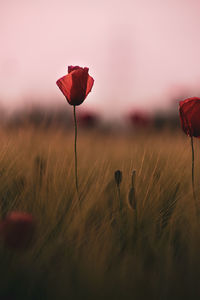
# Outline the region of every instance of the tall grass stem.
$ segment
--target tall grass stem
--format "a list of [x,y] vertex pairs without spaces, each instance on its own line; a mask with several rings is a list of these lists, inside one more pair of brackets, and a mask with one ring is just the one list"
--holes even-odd
[[118,197],[119,201],[119,205],[120,215],[122,214],[122,205],[121,197],[120,193],[121,195],[120,191],[120,187],[118,186],[117,185]]

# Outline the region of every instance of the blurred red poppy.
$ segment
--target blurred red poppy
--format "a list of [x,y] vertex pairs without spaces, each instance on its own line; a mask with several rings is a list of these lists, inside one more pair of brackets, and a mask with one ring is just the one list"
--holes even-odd
[[81,112],[78,116],[78,120],[84,128],[85,127],[90,128],[95,127],[96,124],[97,126],[98,120],[98,119],[97,115],[92,112],[86,111],[85,112]]
[[144,112],[136,111],[134,111],[130,113],[129,118],[133,126],[140,128],[145,128],[149,126],[151,121],[149,115]]
[[65,76],[59,79],[56,83],[66,98],[69,104],[75,106],[79,105],[84,101],[88,94],[91,90],[94,83],[94,79],[88,74],[89,69],[85,67],[86,68],[84,68],[77,66],[69,66],[68,69],[68,75]]
[[184,100],[179,102],[179,111],[181,123],[181,126],[183,130],[188,136],[192,137],[200,137],[200,98],[194,97]]
[[21,249],[25,248],[29,246],[34,234],[35,230],[35,223],[33,219],[32,215],[24,212],[20,212],[14,211],[8,214],[5,218],[5,219],[1,221],[0,226],[0,237],[3,241],[6,246],[12,249]]

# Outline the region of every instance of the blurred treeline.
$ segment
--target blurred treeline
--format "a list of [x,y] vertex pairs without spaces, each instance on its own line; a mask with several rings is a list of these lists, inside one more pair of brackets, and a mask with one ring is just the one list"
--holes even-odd
[[[120,119],[110,122],[106,121],[101,115],[96,112],[83,110],[80,107],[77,111],[77,118],[78,122],[82,128],[91,129],[93,128],[107,130],[120,127],[126,130],[141,131],[152,130],[161,131],[167,129],[174,131],[180,128],[180,124],[178,111],[157,111],[153,113],[148,113],[141,110],[130,110],[126,115],[122,115]],[[50,107],[50,108],[38,106],[37,105],[28,109],[24,108],[15,111],[10,114],[3,110],[0,110],[0,126],[6,129],[18,129],[28,127],[48,129],[51,128],[55,128],[67,130],[73,128],[73,115],[71,110],[65,107]]]

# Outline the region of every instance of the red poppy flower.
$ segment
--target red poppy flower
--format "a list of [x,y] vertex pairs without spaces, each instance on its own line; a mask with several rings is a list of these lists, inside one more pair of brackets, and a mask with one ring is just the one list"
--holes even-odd
[[185,133],[191,137],[193,136],[196,137],[200,137],[200,98],[194,97],[184,100],[179,102],[179,109],[181,124],[182,128]]
[[75,105],[75,106],[79,105],[84,101],[88,94],[91,90],[94,83],[94,79],[88,74],[89,69],[85,67],[86,68],[82,68],[78,66],[69,66],[68,69],[68,75],[65,76],[59,79],[56,83],[66,98],[70,105]]
[[17,212],[13,211],[6,216],[4,220],[1,221],[0,226],[0,237],[3,241],[6,246],[12,249],[21,249],[25,248],[30,245],[30,243],[33,237],[35,230],[35,224],[32,215],[29,214],[24,212]]

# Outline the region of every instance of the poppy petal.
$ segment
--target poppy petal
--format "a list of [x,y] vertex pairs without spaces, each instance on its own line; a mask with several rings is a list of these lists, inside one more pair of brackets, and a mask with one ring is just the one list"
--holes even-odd
[[57,81],[56,83],[57,85],[60,89],[64,95],[67,99],[69,102],[70,100],[70,92],[72,85],[72,78],[70,74],[69,74],[65,76],[64,76]]
[[73,102],[73,105],[79,105],[84,101],[86,97],[86,93],[88,77],[88,68],[81,68],[71,72],[70,74],[72,77],[72,86],[70,92],[70,98],[72,104]]
[[86,93],[86,97],[88,95],[92,88],[94,83],[94,79],[89,75],[88,76],[87,86]]
[[72,66],[68,66],[68,73],[70,73],[75,70],[80,69],[82,68],[78,66],[74,66],[70,65]]

